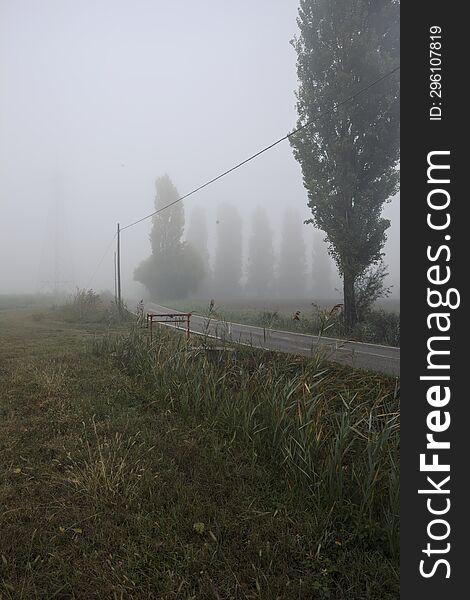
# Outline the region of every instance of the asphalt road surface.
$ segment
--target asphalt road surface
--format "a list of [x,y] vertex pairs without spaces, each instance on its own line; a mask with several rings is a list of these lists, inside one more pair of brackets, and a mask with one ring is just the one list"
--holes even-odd
[[[191,333],[204,335],[227,342],[253,346],[269,350],[279,351],[295,355],[310,356],[319,349],[324,352],[329,360],[357,368],[385,373],[389,375],[398,376],[400,368],[400,349],[395,347],[348,341],[339,339],[309,335],[292,332],[269,329],[236,323],[222,321],[193,314],[190,320]],[[145,303],[145,313],[168,314],[179,312],[175,310],[152,303]],[[178,324],[172,325],[170,316],[168,325],[181,329],[185,329],[184,325]]]

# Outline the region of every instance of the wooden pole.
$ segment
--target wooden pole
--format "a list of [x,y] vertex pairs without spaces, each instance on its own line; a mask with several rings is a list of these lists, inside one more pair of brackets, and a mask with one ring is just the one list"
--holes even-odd
[[114,296],[115,302],[117,305],[117,274],[116,255],[116,250],[114,253]]
[[117,227],[117,287],[118,307],[120,312],[122,308],[121,287],[121,271],[120,248],[120,226],[118,222]]

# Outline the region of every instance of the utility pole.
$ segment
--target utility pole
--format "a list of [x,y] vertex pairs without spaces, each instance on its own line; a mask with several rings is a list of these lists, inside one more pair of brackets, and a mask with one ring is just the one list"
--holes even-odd
[[118,222],[117,227],[117,288],[118,308],[120,313],[122,309],[121,286],[121,275],[120,252],[120,226]]

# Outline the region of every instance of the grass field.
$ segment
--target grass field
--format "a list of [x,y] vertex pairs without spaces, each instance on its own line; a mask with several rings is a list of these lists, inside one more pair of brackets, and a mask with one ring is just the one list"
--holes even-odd
[[18,309],[25,308],[30,308],[34,306],[39,306],[45,304],[46,300],[45,296],[38,295],[32,294],[0,294],[0,310],[10,309],[14,308]]
[[353,599],[394,599],[398,597],[398,440],[399,405],[397,383],[393,379],[309,360],[259,352],[250,348],[217,354],[199,338],[188,349],[182,337],[164,329],[150,344],[146,332],[132,324],[75,322],[59,308],[40,312],[5,310],[0,313],[0,599],[67,598],[198,599]]

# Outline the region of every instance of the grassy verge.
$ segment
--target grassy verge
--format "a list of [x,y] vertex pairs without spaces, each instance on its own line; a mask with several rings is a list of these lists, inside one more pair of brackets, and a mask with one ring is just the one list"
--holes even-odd
[[130,324],[79,323],[66,320],[60,310],[40,314],[20,312],[0,315],[0,472],[0,599],[27,598],[285,599],[398,598],[398,400],[395,380],[312,361],[244,349],[219,353],[196,340],[189,350],[180,336],[162,329],[151,345],[145,332]]
[[[378,306],[368,312],[365,319],[357,323],[352,332],[346,334],[340,311],[332,310],[335,302],[319,304],[302,302],[273,304],[268,302],[264,304],[259,301],[253,301],[252,305],[247,302],[243,304],[224,302],[210,310],[210,316],[221,320],[235,322],[262,327],[315,335],[324,335],[330,337],[345,338],[358,341],[395,346],[400,346],[400,320],[399,313]],[[178,310],[190,311],[205,316],[209,314],[209,303],[187,300],[167,301],[167,305]],[[297,317],[293,318],[297,311]]]

